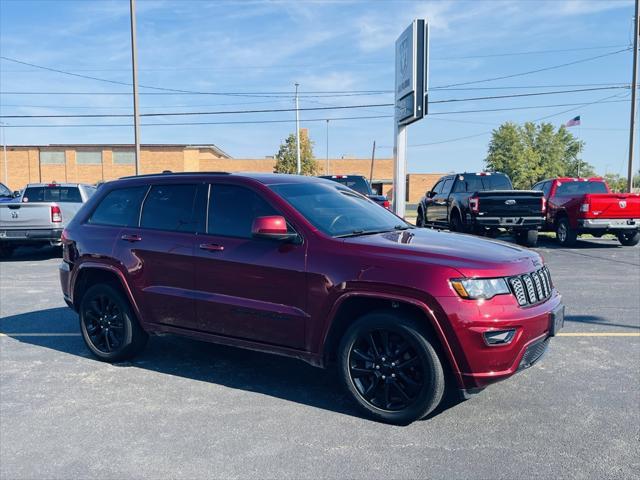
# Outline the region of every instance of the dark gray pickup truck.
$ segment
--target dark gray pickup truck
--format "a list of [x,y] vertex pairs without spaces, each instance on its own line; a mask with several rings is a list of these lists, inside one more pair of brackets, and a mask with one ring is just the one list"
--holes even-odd
[[453,231],[481,234],[496,234],[500,229],[514,233],[519,244],[534,247],[537,243],[538,231],[542,226],[546,209],[545,199],[540,191],[514,190],[509,177],[502,173],[481,172],[454,174],[443,177],[438,181],[431,191],[427,192],[418,205],[417,214],[417,225],[441,228],[448,228]]

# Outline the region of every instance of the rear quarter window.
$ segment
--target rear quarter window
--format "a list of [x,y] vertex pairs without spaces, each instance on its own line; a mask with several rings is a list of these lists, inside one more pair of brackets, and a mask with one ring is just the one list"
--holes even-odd
[[89,218],[88,223],[100,225],[130,227],[137,226],[139,217],[140,206],[148,187],[146,186],[117,189],[111,191],[103,198]]

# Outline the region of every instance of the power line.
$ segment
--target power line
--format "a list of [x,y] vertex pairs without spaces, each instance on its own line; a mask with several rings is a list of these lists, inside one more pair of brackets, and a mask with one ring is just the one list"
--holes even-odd
[[[545,92],[533,92],[517,94],[438,100],[429,102],[432,104],[451,103],[457,102],[491,100],[534,96],[551,95],[626,88],[622,86],[611,86],[609,87],[598,87],[583,89],[579,89]],[[227,110],[223,111],[177,112],[167,112],[145,113],[140,115],[145,117],[158,116],[181,116],[204,115],[242,114],[257,113],[267,113],[290,112],[297,110],[294,108],[282,108],[280,109]],[[0,115],[0,118],[103,118],[131,117],[131,114],[53,114],[49,115]],[[339,106],[307,107],[299,108],[298,111],[308,111],[384,107],[395,106],[391,103],[381,103],[377,104],[366,104]],[[470,113],[500,111],[505,109],[484,109],[482,110],[472,110],[457,112],[437,112],[431,114],[433,115],[439,115],[447,113]],[[513,109],[539,108],[534,106],[526,107],[509,107]],[[559,106],[570,105],[574,104],[560,104]],[[322,104],[323,102],[314,102]]]
[[586,47],[566,49],[535,50],[527,51],[513,52],[479,55],[471,55],[465,56],[433,58],[433,60],[452,60],[465,59],[488,58],[498,57],[517,56],[541,54],[554,53],[561,53],[578,51],[593,50],[611,48],[629,47],[629,44],[625,45],[622,45],[614,45],[591,47]]
[[[153,126],[182,126],[205,125],[223,125],[246,124],[260,124],[295,123],[295,119],[288,119],[286,120],[258,120],[236,121],[206,122],[184,122],[162,123],[143,123],[140,125],[146,127]],[[6,128],[53,128],[76,127],[130,127],[134,125],[130,123],[124,124],[53,124],[32,125],[20,124],[6,125]],[[342,117],[311,119],[301,119],[300,123],[315,122],[353,120],[392,118],[394,115],[377,115],[373,116],[364,116]]]
[[440,89],[459,86],[488,82],[498,80],[513,78],[551,70],[591,61],[602,58],[612,56],[632,49],[628,47],[619,50],[595,56],[551,66],[541,68],[533,70],[483,79],[457,83],[439,86]]

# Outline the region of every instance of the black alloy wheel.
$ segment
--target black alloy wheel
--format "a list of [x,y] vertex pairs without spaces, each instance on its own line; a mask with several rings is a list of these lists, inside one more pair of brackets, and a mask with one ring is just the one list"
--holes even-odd
[[617,236],[620,243],[624,246],[634,246],[640,243],[640,231],[636,230],[625,232],[620,232]]
[[450,222],[450,231],[455,232],[459,232],[463,233],[465,229],[461,218],[459,213],[455,212],[451,215]]
[[363,316],[350,327],[341,343],[339,357],[343,382],[359,406],[369,415],[384,422],[404,425],[428,415],[441,401],[444,390],[444,374],[440,360],[429,338],[418,321],[391,310],[375,312]]
[[148,337],[139,325],[134,316],[127,300],[117,288],[107,284],[97,284],[87,290],[82,299],[79,310],[81,331],[84,341],[95,356],[104,361],[118,361],[132,357],[144,348]]
[[91,299],[84,313],[84,325],[90,340],[94,347],[101,352],[107,354],[111,353],[120,349],[125,341],[125,331],[123,315],[118,306],[111,298],[105,295],[99,295]]

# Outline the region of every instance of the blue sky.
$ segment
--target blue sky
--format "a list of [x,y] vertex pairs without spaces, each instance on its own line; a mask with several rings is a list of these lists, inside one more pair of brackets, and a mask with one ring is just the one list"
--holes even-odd
[[[307,92],[393,90],[395,37],[416,17],[427,18],[431,28],[431,87],[481,80],[568,63],[621,50],[631,44],[633,0],[394,1],[249,1],[137,0],[140,85],[205,92],[292,92],[297,81],[303,96]],[[409,172],[438,172],[482,169],[491,130],[505,121],[522,122],[546,117],[557,126],[580,114],[583,125],[571,130],[587,143],[583,157],[601,172],[625,173],[629,117],[629,89],[613,89],[585,92],[431,105],[431,116],[409,127]],[[128,1],[55,0],[46,1],[0,0],[0,55],[70,72],[126,83],[131,81]],[[1,92],[90,92],[94,95],[1,95],[2,115],[97,114],[131,114],[130,87],[68,76],[2,60],[0,64]],[[214,143],[236,158],[273,156],[283,138],[295,130],[293,112],[258,114],[144,118],[153,123],[271,120],[288,120],[284,123],[142,127],[142,143]],[[438,100],[586,88],[631,82],[631,51],[527,75],[463,86],[469,90],[433,89],[430,98]],[[292,108],[292,97],[201,95],[148,95],[161,91],[141,88],[142,113]],[[337,120],[329,122],[329,156],[370,156],[372,141],[377,141],[379,157],[390,157],[393,140],[393,119]],[[6,128],[8,144],[87,143],[132,143],[132,127],[105,127]],[[392,115],[392,107],[373,107],[361,109],[301,112],[302,126],[309,128],[318,158],[326,154],[326,122],[309,120],[341,117]],[[391,92],[369,96],[301,97],[300,108],[392,103]],[[7,119],[9,125],[127,124],[127,118],[65,119]],[[441,112],[526,107],[536,108],[492,112],[434,115]],[[548,105],[577,103],[584,106],[552,107]]]

